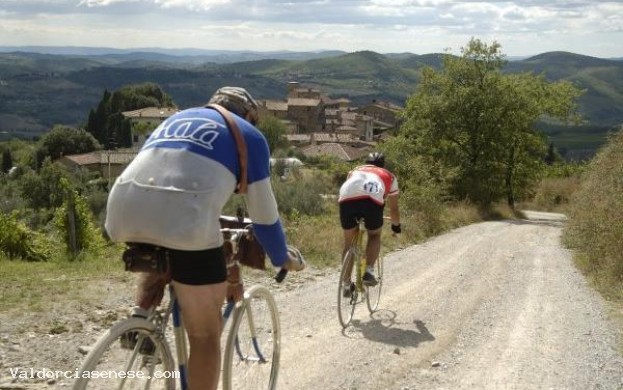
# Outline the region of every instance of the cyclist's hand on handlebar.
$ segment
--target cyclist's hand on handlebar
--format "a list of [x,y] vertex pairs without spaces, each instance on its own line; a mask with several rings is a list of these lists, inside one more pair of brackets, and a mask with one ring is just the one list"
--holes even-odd
[[291,246],[288,246],[288,258],[286,262],[281,266],[288,271],[299,271],[303,270],[306,266],[305,260],[299,250]]

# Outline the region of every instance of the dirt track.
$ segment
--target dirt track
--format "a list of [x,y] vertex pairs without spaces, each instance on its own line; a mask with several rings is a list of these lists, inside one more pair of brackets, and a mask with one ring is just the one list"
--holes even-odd
[[386,258],[385,287],[379,311],[370,317],[365,306],[358,307],[352,326],[342,332],[336,316],[336,276],[305,285],[294,292],[277,295],[283,322],[283,362],[280,389],[539,389],[623,389],[623,359],[617,349],[619,327],[614,322],[604,301],[588,287],[582,275],[573,267],[569,252],[560,247],[561,215],[530,213],[531,221],[490,222],[464,227],[416,246],[391,254]]
[[[573,267],[570,253],[560,246],[561,215],[531,212],[530,220],[489,222],[464,227],[409,248],[389,254],[385,260],[385,283],[379,311],[370,317],[365,306],[357,307],[352,325],[343,331],[338,321],[336,308],[337,272],[310,270],[291,276],[285,285],[275,287],[274,292],[281,312],[282,332],[282,361],[278,389],[286,390],[534,389],[623,389],[623,358],[619,352],[620,322],[613,309],[589,287],[581,274]],[[0,389],[70,388],[68,381],[12,381],[8,376],[9,367],[23,367],[74,370],[83,357],[77,348],[93,342],[111,321],[123,317],[130,302],[128,285],[108,281],[92,288],[94,304],[53,302],[48,312],[16,316],[12,313],[0,313]],[[50,331],[53,324],[63,324],[65,331],[59,334]]]

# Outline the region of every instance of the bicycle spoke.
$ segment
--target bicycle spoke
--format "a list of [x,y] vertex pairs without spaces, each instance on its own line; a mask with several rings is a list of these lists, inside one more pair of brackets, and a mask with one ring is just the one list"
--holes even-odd
[[133,326],[133,324],[148,323],[146,320],[129,319],[112,328],[98,341],[80,369],[79,374],[82,378],[76,381],[74,389],[78,390],[89,389],[97,390],[112,389],[136,390],[141,389],[172,389],[174,385],[173,361],[170,353],[163,343],[144,327]]
[[267,288],[255,286],[249,292],[249,297],[235,315],[224,356],[224,370],[223,374],[224,388],[233,390],[242,389],[274,389],[276,384],[280,347],[278,316],[275,303]]
[[380,257],[376,262],[374,266],[375,270],[376,277],[379,282],[374,286],[370,286],[366,288],[366,301],[368,309],[372,313],[377,310],[380,300],[383,282],[383,259]]

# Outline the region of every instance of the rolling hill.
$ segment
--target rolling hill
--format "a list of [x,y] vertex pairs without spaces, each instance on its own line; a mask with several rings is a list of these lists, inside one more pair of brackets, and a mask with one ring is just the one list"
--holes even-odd
[[[367,51],[350,53],[334,52],[306,53],[280,52],[271,54],[247,52],[235,53],[236,58],[253,59],[226,63],[223,58],[233,58],[234,54],[229,52],[199,53],[117,52],[80,54],[76,51],[65,54],[52,54],[20,51],[4,52],[0,49],[0,134],[31,137],[48,130],[55,124],[79,125],[85,122],[90,110],[98,104],[105,90],[113,91],[124,85],[151,82],[159,84],[181,108],[203,104],[214,90],[223,85],[239,85],[248,89],[258,98],[278,99],[285,97],[287,81],[295,81],[318,89],[333,97],[348,97],[355,104],[362,104],[375,99],[384,100],[403,105],[407,97],[414,92],[422,68],[426,66],[441,67],[444,55],[438,53],[419,55],[409,53],[383,54]],[[563,52],[551,52],[524,59],[509,62],[503,71],[543,73],[549,80],[570,80],[587,91],[579,101],[581,111],[587,122],[582,128],[554,127],[543,127],[557,145],[576,150],[588,149],[593,150],[601,144],[610,130],[623,122],[623,62],[613,59],[604,59]]]

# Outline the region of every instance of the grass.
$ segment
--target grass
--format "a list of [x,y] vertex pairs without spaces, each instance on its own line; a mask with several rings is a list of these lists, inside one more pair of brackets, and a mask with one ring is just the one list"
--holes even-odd
[[578,190],[580,186],[580,178],[578,175],[569,177],[555,177],[543,179],[537,186],[533,198],[523,204],[523,208],[552,212],[566,213],[570,205],[571,200],[573,196]]
[[604,297],[623,304],[623,246],[622,242],[623,232],[623,130],[616,136],[611,138],[606,146],[591,163],[568,207],[569,220],[563,234],[565,244],[574,251],[574,259],[579,269],[587,275]]
[[123,281],[130,280],[131,276],[124,272],[118,249],[111,246],[104,257],[95,257],[88,255],[76,260],[70,261],[66,258],[59,256],[48,262],[30,262],[13,260],[0,256],[0,307],[0,312],[15,309],[37,312],[47,310],[51,299],[68,296],[72,296],[78,300],[86,299],[94,281],[100,281],[104,278],[111,278]]
[[[47,262],[31,262],[12,260],[0,256],[0,312],[11,310],[20,310],[24,312],[42,312],[50,309],[50,298],[56,302],[68,300],[78,303],[88,303],[92,296],[99,293],[99,289],[107,290],[104,283],[112,282],[128,283],[132,281],[133,275],[124,271],[120,258],[122,246],[108,246],[104,255],[98,256],[90,254],[83,255],[73,261],[60,255]],[[491,211],[484,213],[468,203],[457,203],[427,212],[402,210],[402,219],[403,233],[395,237],[391,233],[388,221],[383,226],[382,254],[421,242],[432,236],[454,228],[488,219],[513,218],[512,212],[504,206],[496,206]],[[299,248],[310,265],[317,268],[337,267],[340,263],[343,240],[343,234],[340,226],[337,203],[328,199],[325,212],[315,216],[300,215],[295,213],[284,219],[284,222],[288,243]],[[67,324],[51,324],[50,332],[61,333],[67,330]]]

